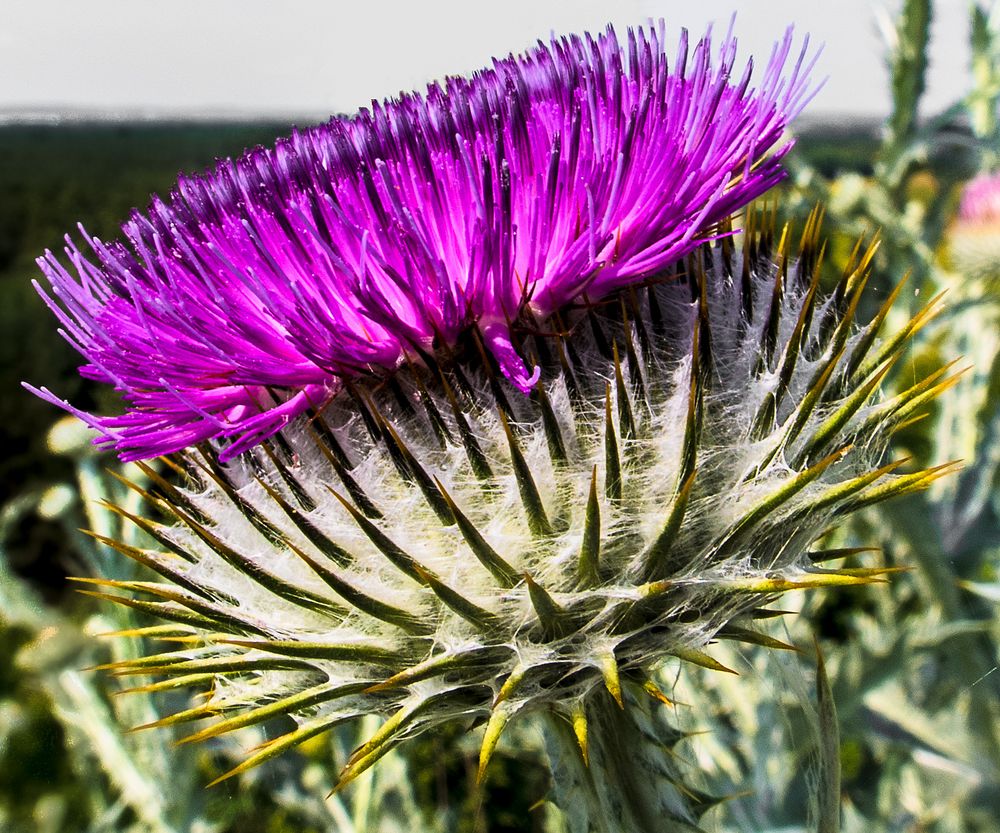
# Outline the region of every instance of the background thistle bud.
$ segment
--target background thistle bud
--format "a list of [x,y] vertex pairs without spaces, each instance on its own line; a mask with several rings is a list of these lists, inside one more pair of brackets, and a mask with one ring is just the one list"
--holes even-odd
[[1000,174],[981,174],[964,186],[957,215],[948,232],[947,243],[948,258],[953,269],[968,280],[983,283],[994,290],[1000,277]]
[[160,723],[212,719],[187,738],[200,741],[286,713],[299,725],[251,754],[230,776],[344,722],[375,712],[384,724],[345,764],[339,783],[348,783],[397,744],[446,721],[484,723],[483,768],[508,722],[531,712],[562,716],[586,755],[594,698],[662,697],[649,674],[668,657],[724,671],[705,648],[717,638],[781,647],[753,624],[785,589],[870,583],[884,571],[837,569],[824,564],[847,553],[813,548],[845,513],[927,485],[949,467],[900,474],[901,461],[882,460],[888,436],[953,380],[940,369],[889,400],[878,401],[879,384],[914,332],[938,309],[934,300],[898,333],[877,334],[897,291],[864,327],[853,321],[876,247],[859,248],[832,295],[819,295],[818,215],[813,214],[796,251],[787,228],[776,240],[767,222],[751,213],[739,248],[728,237],[702,247],[668,273],[590,304],[571,304],[546,323],[520,321],[516,346],[541,369],[540,381],[528,398],[503,377],[476,329],[450,354],[427,355],[394,373],[359,381],[253,450],[222,465],[213,449],[186,452],[168,464],[184,482],[143,465],[154,485],[144,496],[171,524],[131,517],[157,543],[147,550],[105,541],[161,575],[161,582],[93,582],[126,595],[99,594],[171,621],[148,632],[180,640],[178,648],[112,667],[117,675],[157,675],[166,687],[209,687],[207,700]]

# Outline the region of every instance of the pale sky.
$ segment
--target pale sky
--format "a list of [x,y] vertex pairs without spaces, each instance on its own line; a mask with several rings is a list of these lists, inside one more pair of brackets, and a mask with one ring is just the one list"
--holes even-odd
[[[815,116],[838,114],[881,115],[888,110],[888,94],[876,14],[895,12],[901,0],[829,0],[815,3],[804,0],[583,0],[391,0],[0,0],[0,110],[98,111],[123,114],[318,117],[334,112],[350,112],[374,99],[417,88],[444,75],[466,73],[487,64],[492,56],[520,50],[551,33],[601,29],[609,21],[621,27],[656,17],[666,18],[670,42],[683,25],[698,36],[710,20],[724,28],[736,8],[741,55],[755,54],[763,60],[787,23],[826,47],[816,77],[829,76],[827,85],[808,110]],[[940,110],[967,89],[969,0],[937,0],[927,114]]]

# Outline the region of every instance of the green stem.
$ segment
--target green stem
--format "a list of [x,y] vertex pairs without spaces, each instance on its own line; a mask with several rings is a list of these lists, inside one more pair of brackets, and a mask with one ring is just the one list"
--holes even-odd
[[577,737],[568,720],[556,714],[547,716],[544,727],[547,749],[551,763],[556,803],[564,813],[571,833],[689,833],[696,830],[697,807],[693,804],[701,795],[695,790],[682,786],[670,749],[683,735],[670,727],[641,699],[626,697],[626,709],[621,709],[607,692],[599,689],[587,697],[586,708],[589,761],[585,763]]

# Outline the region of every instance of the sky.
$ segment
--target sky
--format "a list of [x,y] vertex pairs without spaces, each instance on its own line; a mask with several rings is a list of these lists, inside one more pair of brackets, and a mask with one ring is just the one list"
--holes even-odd
[[[738,6],[736,26],[742,56],[754,54],[765,60],[772,43],[789,23],[825,47],[815,75],[829,79],[809,109],[811,116],[882,116],[889,108],[883,40],[875,20],[897,11],[901,0],[743,0],[503,0],[483,3],[468,0],[173,0],[0,0],[0,115],[32,111],[164,116],[322,117],[332,112],[349,112],[403,90],[419,89],[444,75],[467,73],[488,63],[491,56],[519,51],[551,33],[601,29],[608,21],[622,27],[662,16],[674,37],[682,26],[700,34],[711,20],[724,29]],[[966,90],[968,0],[937,0],[926,114],[938,112]]]

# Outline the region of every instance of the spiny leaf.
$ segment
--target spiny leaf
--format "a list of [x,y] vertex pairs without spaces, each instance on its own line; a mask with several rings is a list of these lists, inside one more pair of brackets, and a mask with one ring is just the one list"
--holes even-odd
[[572,628],[567,611],[552,598],[550,594],[526,572],[523,577],[527,586],[531,603],[535,610],[547,638],[551,640],[561,638],[569,634]]
[[[349,378],[345,378],[343,382],[345,391],[352,400],[353,410],[359,414],[372,442],[378,444],[383,438],[381,428],[371,410],[369,400],[356,385],[351,382]],[[396,457],[393,462],[397,462]],[[409,476],[407,472],[404,476]]]
[[530,531],[537,537],[549,537],[553,532],[538,490],[528,465],[503,411],[498,409],[499,418],[507,440],[516,481]]
[[503,702],[511,697],[524,680],[527,669],[523,666],[516,666],[510,673],[495,696],[492,702],[493,707]]
[[313,609],[337,610],[337,606],[328,598],[315,593],[272,573],[259,564],[230,547],[217,536],[181,510],[173,509],[177,517],[228,564],[274,594],[297,605]]
[[[181,605],[171,602],[150,602],[101,592],[87,591],[78,591],[83,595],[118,604],[146,613],[154,617],[190,626],[200,630],[212,631],[218,629],[223,623],[195,613],[186,605]],[[262,633],[261,628],[231,616],[232,626],[237,632]]]
[[532,397],[538,405],[542,418],[542,423],[551,460],[554,466],[559,466],[566,463],[568,458],[559,423],[543,385],[539,382],[532,392]]
[[850,576],[864,578],[881,577],[903,572],[909,572],[912,568],[908,566],[883,566],[879,567],[870,567],[840,568],[833,570],[824,570],[820,568],[810,568],[810,571],[819,574],[829,574],[841,576]]
[[107,671],[116,672],[123,669],[137,669],[147,667],[156,667],[188,661],[197,655],[195,651],[183,652],[175,652],[161,653],[96,665],[85,670],[94,671]]
[[770,370],[774,352],[776,346],[781,315],[782,301],[787,274],[788,252],[788,234],[789,228],[787,224],[783,227],[779,248],[780,258],[773,282],[768,316],[762,332],[762,341],[755,376]]
[[441,448],[445,449],[454,439],[448,426],[441,414],[434,399],[428,391],[420,374],[407,354],[406,361],[410,371],[410,377],[417,388],[419,400],[423,407],[427,417]]
[[871,487],[836,509],[839,514],[846,514],[881,502],[888,499],[924,489],[930,486],[934,481],[957,471],[962,465],[962,461],[952,461],[942,465],[910,474],[898,476],[885,484]]
[[877,547],[854,547],[850,548],[837,548],[806,552],[807,557],[814,563],[818,563],[845,558],[864,553],[871,552],[879,552],[882,550]]
[[[260,446],[268,458],[273,468],[277,473],[301,508],[307,512],[315,511],[316,503],[292,471],[273,450],[268,442]],[[273,438],[280,438],[280,434],[275,434]]]
[[433,694],[419,702],[406,704],[390,717],[368,740],[352,753],[339,776],[335,791],[339,790],[355,779],[388,752],[402,741],[409,726],[419,719],[432,716],[435,712],[447,713],[471,707],[482,702],[483,691],[489,691],[483,686],[467,686]]
[[611,387],[609,382],[606,386],[605,405],[605,423],[604,427],[605,445],[605,493],[610,501],[620,501],[622,494],[622,472],[619,448],[612,417],[611,394]]
[[792,463],[793,468],[798,468],[803,465],[811,463],[831,445],[839,433],[872,395],[892,366],[892,361],[889,361],[865,383],[857,388],[851,395],[846,398],[833,414],[826,418],[823,422],[802,446]]
[[406,657],[403,652],[376,645],[360,643],[336,643],[270,639],[249,640],[231,639],[217,639],[220,644],[231,645],[247,649],[255,649],[269,653],[296,658],[349,661],[393,666],[405,663]]
[[290,543],[289,548],[311,568],[321,580],[350,605],[371,616],[399,627],[408,632],[416,634],[426,634],[433,631],[433,625],[412,613],[372,597],[357,589],[332,569],[321,564]]
[[844,457],[851,450],[852,446],[847,446],[829,455],[804,471],[795,474],[747,513],[731,527],[730,531],[724,535],[717,548],[717,554],[722,555],[730,553],[746,535],[764,518],[770,515],[803,489],[822,475],[831,465]]
[[840,829],[841,773],[840,739],[836,708],[821,652],[817,641],[816,647],[817,661],[817,706],[819,721],[818,731],[819,736],[818,821],[818,833],[837,833]]
[[198,674],[190,674],[149,684],[120,689],[110,693],[114,696],[137,693],[143,693],[148,694],[180,688],[187,688],[206,685],[213,683],[215,678],[215,674],[200,673]]
[[432,573],[416,564],[416,569],[426,584],[445,606],[482,631],[493,632],[503,630],[504,622],[500,617],[476,604],[460,593],[449,587]]
[[269,742],[234,768],[215,779],[206,786],[210,787],[216,785],[221,782],[255,767],[312,738],[331,729],[337,725],[352,720],[354,716],[327,715],[303,724],[294,730]]
[[351,554],[333,540],[321,530],[306,516],[290,504],[275,490],[264,481],[258,478],[257,482],[280,508],[309,542],[321,553],[341,566],[346,566],[354,560]]
[[762,471],[772,462],[780,451],[788,446],[799,436],[826,390],[837,366],[844,354],[843,348],[833,353],[821,366],[818,372],[812,377],[806,392],[797,406],[791,419],[787,421],[788,426],[772,450],[755,469],[755,473]]
[[231,674],[253,673],[278,670],[316,671],[315,667],[310,663],[292,658],[263,657],[249,657],[241,655],[230,655],[225,657],[183,660],[162,665],[119,669],[113,672],[115,676],[154,675],[186,675],[194,673]]
[[151,722],[129,728],[126,733],[134,733],[156,728],[161,728],[182,723],[205,719],[216,715],[219,710],[208,706],[200,706],[183,710]]
[[595,346],[601,356],[607,360],[611,360],[612,356],[611,347],[603,330],[594,313],[594,307],[589,300],[584,294],[584,303],[588,305],[587,318]]
[[725,593],[744,593],[759,594],[782,593],[790,590],[845,586],[859,586],[877,582],[874,578],[848,575],[838,572],[816,573],[797,573],[793,578],[771,577],[736,579],[718,579],[711,582],[712,588]]
[[465,415],[446,377],[442,373],[439,377],[452,411],[462,444],[471,468],[475,476],[481,481],[490,482],[493,477],[493,473],[485,455],[482,450],[476,437],[471,430]]
[[[223,493],[238,510],[265,539],[273,543],[280,543],[284,537],[281,531],[259,512],[257,508],[237,491],[227,477],[223,468],[212,458],[210,450],[202,449],[199,457],[191,457],[196,466],[203,472],[221,489]],[[209,520],[203,518],[206,526]]]
[[701,433],[703,416],[703,370],[701,356],[702,327],[699,319],[693,331],[691,354],[691,365],[689,377],[688,404],[680,462],[678,482],[682,484],[687,481],[695,469],[697,461],[697,451]]
[[428,504],[444,526],[449,526],[453,523],[453,519],[441,494],[435,486],[433,478],[424,468],[413,454],[392,425],[385,419],[381,417],[383,430],[388,442],[394,444]]
[[475,556],[492,575],[503,588],[508,589],[516,585],[518,580],[518,574],[511,565],[500,556],[488,543],[478,529],[458,507],[441,482],[436,480],[437,485],[447,504],[463,537]]
[[885,431],[906,421],[917,411],[957,383],[968,369],[968,367],[939,382],[937,380],[955,363],[951,363],[928,376],[923,380],[885,403],[873,409],[860,425],[857,432],[860,437],[866,432],[875,428]]
[[576,702],[572,709],[571,718],[572,728],[578,744],[584,765],[589,767],[589,747],[588,724],[584,703],[581,701]]
[[366,689],[366,693],[371,693],[408,686],[419,681],[460,671],[488,667],[501,663],[510,656],[512,649],[507,646],[476,646],[475,648],[454,652],[448,651],[429,658],[391,676],[384,681],[373,684]]
[[618,663],[613,650],[607,650],[599,653],[597,658],[606,689],[621,709],[625,709]]
[[682,566],[670,563],[669,558],[674,544],[681,527],[697,472],[693,469],[681,485],[671,504],[671,508],[663,527],[642,558],[639,573],[640,581],[647,582],[672,572],[671,568]]
[[841,503],[883,477],[891,473],[906,463],[910,458],[905,458],[891,462],[875,470],[829,487],[813,497],[804,501],[795,511],[795,516],[800,517],[827,509]]
[[487,767],[494,753],[500,737],[510,718],[511,710],[504,704],[493,708],[486,726],[479,756],[479,762],[477,776],[477,784],[483,784]]
[[728,625],[718,632],[717,636],[721,638],[764,647],[777,650],[786,650],[801,653],[801,649],[795,646],[754,630],[733,625]]
[[802,353],[805,339],[808,334],[808,323],[811,319],[820,280],[820,274],[818,270],[813,274],[808,290],[801,303],[800,311],[793,330],[785,344],[784,352],[780,364],[774,398],[775,409],[779,406],[793,376],[798,358]]
[[592,474],[588,499],[585,512],[584,527],[578,564],[577,577],[578,585],[582,588],[590,588],[596,586],[600,581],[600,544],[601,528],[600,507],[597,488],[597,465],[592,468]]
[[612,345],[614,364],[617,406],[620,432],[623,442],[634,439],[636,435],[635,422],[627,386],[623,374],[616,340]]
[[942,291],[936,295],[922,308],[914,316],[907,324],[881,345],[879,350],[865,361],[856,373],[858,377],[864,379],[890,357],[906,347],[914,336],[930,321],[939,314],[943,307],[941,301],[946,292]]
[[172,505],[181,507],[190,514],[207,522],[203,510],[192,501],[189,495],[179,490],[169,481],[162,476],[154,467],[143,461],[134,463],[155,485],[162,496],[155,495],[119,472],[112,469],[107,470],[109,474],[119,482],[137,494],[149,501],[154,502],[166,500]]
[[135,515],[116,505],[104,500],[100,500],[96,503],[102,508],[120,517],[129,521],[163,547],[189,563],[197,562],[197,558],[173,540],[166,532],[168,527]]
[[656,684],[653,680],[647,678],[643,681],[642,686],[647,693],[662,704],[673,707],[677,705],[675,701],[668,697]]
[[176,636],[194,636],[199,632],[192,628],[170,624],[163,624],[151,626],[131,628],[100,633],[96,636],[103,638],[118,638],[131,637],[143,639],[155,639]]
[[907,283],[912,273],[908,271],[897,283],[881,306],[876,314],[857,339],[851,351],[851,355],[846,367],[846,376],[853,382],[858,374],[859,367],[867,356],[890,310],[898,298],[903,288]]
[[382,552],[395,567],[421,585],[425,583],[417,563],[407,552],[400,547],[359,511],[347,500],[331,487],[327,486],[332,495],[341,503],[364,533],[380,552]]
[[257,724],[272,717],[291,714],[335,699],[361,693],[366,685],[365,681],[345,684],[324,683],[253,709],[214,724],[179,740],[178,744],[204,741],[238,729]]
[[630,318],[623,295],[620,300],[626,358],[628,363],[629,377],[629,382],[637,397],[640,402],[645,402],[646,398],[645,386],[640,368],[640,363],[632,337],[632,329],[633,323],[641,344],[646,355],[651,355],[651,348],[639,314],[634,288],[628,288],[629,301],[635,314]]
[[197,582],[190,579],[181,571],[173,568],[164,562],[168,554],[139,549],[91,531],[81,529],[81,531],[103,544],[168,579],[175,584],[204,599],[221,601],[231,605],[237,605],[237,601],[231,596],[217,589],[209,589],[204,586],[204,582]]
[[323,456],[335,471],[352,500],[366,516],[374,520],[381,519],[383,515],[360,486],[348,470],[348,459],[332,431],[325,424],[322,419],[314,419],[307,423],[308,432]]
[[734,674],[737,674],[737,672],[725,666],[709,655],[701,651],[694,649],[682,647],[675,647],[666,652],[681,660],[710,670]]

